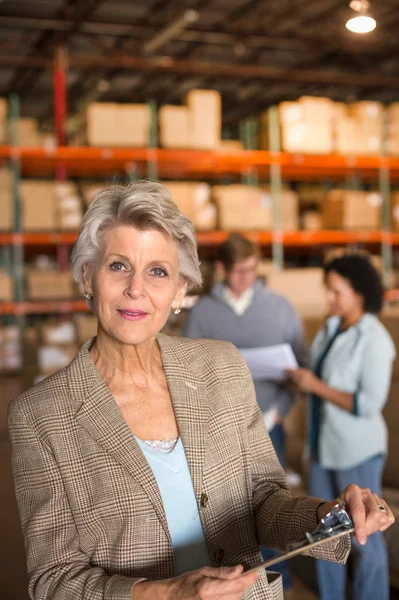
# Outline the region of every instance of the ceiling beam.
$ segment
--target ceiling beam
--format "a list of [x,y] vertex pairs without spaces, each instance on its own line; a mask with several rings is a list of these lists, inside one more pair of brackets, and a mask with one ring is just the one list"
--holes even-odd
[[[327,43],[326,39],[318,36],[314,37],[310,36],[305,38],[297,37],[293,38],[276,35],[243,34],[243,40],[246,46],[260,48],[272,48],[288,50],[300,50],[313,49],[321,43]],[[144,41],[158,33],[156,28],[143,25],[133,25],[127,24],[81,21],[79,25],[79,33],[93,35],[98,35],[120,37],[136,37]],[[41,19],[29,17],[0,16],[0,27],[14,29],[27,29],[39,31],[68,32],[74,27],[74,21],[66,19]],[[179,33],[174,39],[181,42],[222,45],[234,45],[237,41],[237,32],[206,31],[191,29]],[[354,53],[359,52],[380,52],[399,47],[397,41],[381,44],[381,40],[370,37],[352,43],[348,39],[337,38],[334,43],[329,39],[328,44]]]
[[[351,73],[331,70],[295,69],[291,70],[247,64],[229,64],[184,60],[176,60],[170,57],[144,57],[118,54],[112,56],[70,55],[69,60],[69,66],[71,70],[88,69],[111,69],[137,71],[148,71],[176,73],[209,77],[219,77],[262,80],[267,81],[287,81],[293,83],[323,83],[331,85],[373,87],[381,86],[391,89],[399,89],[399,78],[394,76],[385,76],[377,72],[359,73]],[[9,67],[26,67],[44,69],[51,67],[51,60],[39,56],[33,57],[5,56],[0,54],[0,66]]]

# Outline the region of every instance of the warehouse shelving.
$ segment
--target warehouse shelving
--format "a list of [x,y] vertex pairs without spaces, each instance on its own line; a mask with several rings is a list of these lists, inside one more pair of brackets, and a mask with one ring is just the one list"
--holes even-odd
[[35,148],[8,146],[0,146],[0,160],[19,160],[23,176],[53,176],[56,167],[62,166],[66,168],[70,176],[113,176],[116,172],[129,173],[136,167],[146,169],[149,164],[157,163],[159,177],[184,176],[188,177],[199,176],[210,178],[226,175],[244,175],[250,170],[255,170],[261,175],[268,174],[271,166],[280,166],[282,178],[304,179],[325,178],[344,178],[360,172],[363,179],[378,179],[381,169],[388,170],[391,181],[399,181],[399,158],[383,156],[352,156],[293,154],[260,150],[229,151],[225,150],[204,151],[194,150],[175,150],[155,148],[136,148],[130,149],[79,147]]
[[[327,245],[380,244],[385,242],[399,247],[399,233],[387,232],[378,230],[362,231],[346,231],[342,230],[277,232],[252,230],[243,233],[251,239],[264,247],[272,244],[274,240],[280,241],[284,247],[310,247]],[[8,245],[37,246],[55,246],[60,244],[70,246],[77,241],[77,233],[69,232],[67,233],[0,233],[0,247]],[[199,246],[212,246],[217,245],[225,241],[231,232],[223,230],[215,231],[197,231],[196,235]]]
[[67,314],[76,313],[88,312],[89,309],[85,301],[75,300],[76,301],[61,300],[55,301],[27,302],[10,302],[0,303],[0,316],[11,315],[20,316],[40,314],[46,315],[49,314],[59,314],[63,315]]

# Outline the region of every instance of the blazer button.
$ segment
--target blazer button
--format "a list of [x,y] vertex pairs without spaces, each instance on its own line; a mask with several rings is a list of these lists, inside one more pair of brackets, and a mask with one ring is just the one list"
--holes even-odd
[[200,504],[201,508],[206,508],[207,504],[208,504],[208,498],[207,494],[203,493],[202,492],[200,499]]
[[223,548],[220,548],[216,553],[215,557],[216,561],[217,564],[220,565],[224,559],[225,553]]

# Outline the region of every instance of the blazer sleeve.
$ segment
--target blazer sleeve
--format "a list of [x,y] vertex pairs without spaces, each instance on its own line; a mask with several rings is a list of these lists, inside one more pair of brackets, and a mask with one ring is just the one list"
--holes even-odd
[[[304,537],[306,532],[311,532],[318,526],[317,511],[323,500],[315,497],[293,497],[287,487],[284,472],[278,460],[263,420],[262,414],[257,404],[251,376],[244,362],[241,362],[243,393],[246,405],[248,440],[250,452],[250,467],[252,479],[252,489],[253,507],[258,540],[260,544],[270,548],[285,550],[288,544]],[[319,558],[336,562],[345,562],[350,550],[350,536],[348,535],[319,547],[308,551],[307,554]]]
[[130,600],[133,585],[144,579],[135,579],[117,575],[107,576],[101,568],[91,566],[89,557],[80,550],[78,534],[59,470],[51,449],[37,433],[34,426],[28,422],[19,403],[14,400],[9,409],[9,428],[12,445],[12,461],[16,496],[19,509],[27,559],[28,574],[30,578],[29,587],[31,600],[119,600]]

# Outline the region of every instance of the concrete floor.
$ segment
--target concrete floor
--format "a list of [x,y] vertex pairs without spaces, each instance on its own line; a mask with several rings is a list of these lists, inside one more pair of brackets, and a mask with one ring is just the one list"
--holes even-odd
[[[10,459],[10,446],[7,433],[7,408],[8,402],[22,391],[22,385],[21,380],[3,377],[0,381],[0,506],[0,525],[2,534],[0,548],[0,600],[29,600],[27,591],[28,579],[26,574],[24,550],[17,508],[14,495]],[[315,592],[314,569],[311,559],[303,557],[298,557],[292,561],[294,576],[293,590],[286,594],[286,600],[318,600],[318,596]],[[399,596],[392,592],[391,600],[398,600]]]

